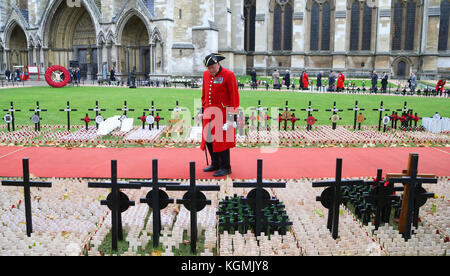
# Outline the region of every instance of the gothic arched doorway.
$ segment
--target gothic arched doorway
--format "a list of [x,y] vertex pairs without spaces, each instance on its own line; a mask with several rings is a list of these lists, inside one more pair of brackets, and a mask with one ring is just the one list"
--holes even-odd
[[45,36],[49,49],[45,59],[48,67],[52,65],[60,65],[67,68],[71,66],[70,61],[76,61],[71,64],[80,67],[82,78],[93,79],[97,79],[98,67],[98,55],[96,41],[96,32],[93,20],[87,9],[82,5],[79,7],[68,7],[63,0],[56,9],[53,15],[48,20],[46,24],[46,32]]
[[150,64],[151,55],[149,41],[149,35],[148,30],[144,22],[136,15],[132,15],[125,24],[123,28],[120,42],[121,46],[120,61],[120,69],[123,74],[127,74],[135,68],[136,76],[147,78],[151,69],[151,62]]
[[25,33],[21,27],[17,24],[15,24],[10,33],[7,47],[9,48],[8,61],[9,61],[8,65],[10,70],[14,70],[13,66],[24,66],[28,65],[28,56],[27,39]]

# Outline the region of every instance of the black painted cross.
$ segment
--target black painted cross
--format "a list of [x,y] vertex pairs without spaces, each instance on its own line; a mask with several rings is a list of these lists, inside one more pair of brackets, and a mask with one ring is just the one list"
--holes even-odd
[[328,214],[327,227],[332,234],[333,239],[338,239],[339,213],[339,207],[341,203],[344,203],[347,198],[342,196],[341,191],[341,187],[351,185],[363,184],[365,182],[362,180],[342,180],[342,159],[337,157],[336,164],[336,173],[335,180],[330,181],[314,182],[312,183],[312,187],[328,187],[322,192],[321,196],[316,197],[316,201],[321,201],[322,205],[329,210]]
[[[10,112],[11,117],[12,131],[15,131],[15,119],[14,112],[21,112],[21,110],[17,109],[14,108],[14,105],[12,101],[10,103],[10,107],[11,108],[2,110],[5,111]],[[10,131],[10,127],[8,122],[8,131]]]
[[88,188],[105,188],[112,189],[106,200],[101,200],[101,205],[106,205],[111,210],[112,244],[112,250],[117,251],[117,246],[118,240],[123,240],[122,221],[121,217],[121,213],[127,210],[130,206],[134,206],[134,201],[130,201],[128,197],[125,193],[121,192],[120,189],[140,189],[140,185],[136,184],[132,184],[122,183],[117,182],[117,160],[111,160],[111,182],[100,183],[96,182],[88,182]]
[[377,111],[379,112],[379,116],[378,131],[381,131],[381,125],[383,116],[383,112],[388,111],[390,111],[390,109],[385,109],[383,106],[383,101],[381,101],[380,106],[379,108],[373,109],[373,111]]
[[29,109],[29,111],[31,111],[35,112],[34,116],[31,118],[35,117],[37,119],[34,121],[35,125],[35,131],[39,131],[41,130],[40,125],[41,127],[40,122],[42,118],[40,116],[40,112],[47,112],[47,109],[41,109],[39,106],[39,101],[37,101],[36,104],[36,108],[34,109]]
[[122,108],[116,108],[117,111],[123,111],[123,115],[127,116],[127,112],[131,111],[135,111],[135,109],[131,109],[127,107],[127,102],[125,99],[124,103],[124,107]]
[[[286,101],[285,108],[279,108],[279,111],[283,111],[282,116],[282,117],[284,121],[284,131],[288,130],[287,129],[287,121],[290,120],[291,120],[292,116],[291,111],[297,111],[294,109],[290,109],[289,107],[287,99]],[[293,128],[292,130],[294,130]]]
[[254,188],[247,194],[247,198],[243,200],[250,205],[255,215],[255,235],[259,236],[262,230],[263,224],[263,209],[271,204],[278,203],[278,200],[270,198],[270,194],[263,188],[285,188],[287,183],[275,182],[263,182],[263,178],[262,174],[263,168],[263,160],[258,158],[257,163],[257,177],[256,182],[234,182],[232,187],[243,188]]
[[[309,119],[312,115],[311,111],[312,112],[320,111],[318,109],[314,109],[310,106],[313,106],[311,105],[311,101],[309,101],[308,108],[302,109],[300,110],[302,111],[306,111],[308,112],[307,119],[304,120],[307,121],[307,131],[310,131],[312,129],[312,125],[308,124],[308,117]],[[317,119],[316,120],[317,122]]]
[[[161,110],[163,109],[155,108],[153,99],[151,102],[151,108],[147,109],[144,109],[144,111],[146,111],[151,112],[151,116],[155,117],[154,113],[159,111],[163,111]],[[151,130],[154,126],[154,122],[153,124],[149,125],[149,129]],[[159,128],[159,123],[158,125],[158,130]]]
[[196,252],[197,232],[197,212],[201,211],[206,205],[210,205],[211,201],[206,199],[206,196],[200,191],[219,191],[221,186],[215,185],[196,185],[195,170],[195,162],[190,162],[190,185],[170,185],[166,186],[166,190],[183,191],[188,191],[184,194],[183,199],[177,199],[176,202],[178,204],[183,204],[186,209],[190,211],[190,222],[191,232],[190,236],[191,240],[190,245],[192,254]]
[[[96,101],[96,106],[95,108],[91,108],[87,110],[90,111],[95,111],[96,113],[96,118],[101,114],[98,112],[102,111],[106,111],[107,110],[103,108],[99,108],[98,103],[98,101]],[[96,128],[98,129],[99,124],[96,121]]]
[[331,112],[333,112],[331,117],[330,119],[332,122],[332,129],[335,130],[336,128],[337,122],[342,119],[338,116],[337,112],[341,112],[344,110],[336,108],[336,103],[334,100],[333,104],[333,108],[331,109],[326,109],[326,111]]
[[25,211],[26,225],[26,233],[29,238],[33,232],[32,227],[32,219],[31,204],[30,187],[45,187],[50,188],[53,184],[50,182],[42,182],[30,181],[29,164],[29,159],[27,158],[22,159],[23,169],[23,181],[2,181],[2,186],[23,186],[24,190]]
[[71,102],[67,101],[67,107],[64,109],[59,109],[59,111],[66,112],[67,112],[67,121],[68,131],[70,131],[70,112],[75,111],[77,111],[77,109],[71,109],[70,107],[70,103]]
[[[427,196],[420,184],[427,183],[437,183],[437,178],[432,178],[422,177],[418,176],[418,154],[410,154],[410,163],[408,167],[409,172],[408,176],[396,177],[389,177],[389,183],[401,183],[408,188],[409,192],[403,194],[403,202],[406,202],[406,204],[402,204],[402,215],[400,219],[399,226],[399,230],[403,235],[403,236],[407,241],[411,236],[411,226],[415,219],[414,216],[418,219],[419,207],[423,205],[426,201],[428,197],[432,197],[431,194]],[[404,207],[407,207],[406,211],[405,212]]]
[[352,108],[348,108],[349,111],[354,111],[354,130],[356,130],[357,119],[358,115],[358,111],[362,111],[366,110],[364,108],[360,108],[358,105],[358,101],[356,99],[355,103],[355,107]]
[[370,185],[375,185],[374,189],[370,192],[362,196],[366,201],[375,206],[375,224],[374,222],[375,230],[379,228],[381,222],[389,222],[390,213],[393,200],[397,200],[400,198],[393,193],[395,192],[392,184],[386,185],[386,181],[382,179],[382,169],[378,169],[376,179],[373,181],[366,181],[365,184]]
[[153,189],[148,192],[145,198],[141,198],[139,203],[147,203],[152,210],[153,220],[153,247],[158,247],[159,243],[159,237],[162,226],[161,225],[161,216],[160,211],[168,206],[169,203],[174,203],[174,200],[169,198],[166,192],[165,192],[159,188],[165,187],[168,185],[179,185],[179,183],[171,182],[159,182],[158,175],[158,160],[153,158],[152,163],[152,182],[143,182],[133,181],[129,184],[139,184],[143,187],[150,187]]
[[[146,114],[145,113],[144,111],[142,116],[137,118],[138,119],[142,122],[142,129],[145,129],[145,125],[147,118]],[[149,127],[151,130],[151,125]]]

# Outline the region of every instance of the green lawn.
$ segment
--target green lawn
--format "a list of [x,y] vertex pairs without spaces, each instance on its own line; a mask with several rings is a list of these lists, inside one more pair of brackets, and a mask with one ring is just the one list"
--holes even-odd
[[[174,108],[177,99],[181,107],[187,107],[192,113],[194,109],[194,100],[200,101],[201,89],[172,89],[142,88],[132,89],[120,87],[68,87],[60,89],[56,89],[49,87],[32,87],[30,88],[16,88],[0,90],[0,113],[2,118],[7,112],[2,111],[10,107],[10,101],[14,101],[14,107],[23,111],[16,113],[16,124],[22,124],[33,125],[29,118],[34,114],[28,110],[36,107],[36,101],[40,101],[40,107],[49,111],[42,113],[42,124],[66,124],[66,113],[58,110],[66,107],[66,102],[70,100],[71,108],[78,108],[77,112],[71,112],[71,125],[84,124],[80,119],[88,113],[90,117],[94,117],[94,112],[87,112],[89,108],[95,108],[95,101],[99,100],[99,106],[108,110],[101,113],[105,118],[114,115],[120,115],[122,111],[116,111],[117,108],[122,108],[126,99],[129,108],[135,108],[134,112],[129,112],[128,117],[136,118],[135,125],[142,124],[136,119],[143,114],[143,109],[151,107],[151,101],[155,101],[155,107],[163,109],[160,115],[166,119],[172,114],[167,109]],[[404,101],[408,101],[408,107],[413,109],[422,117],[429,117],[438,111],[442,116],[450,117],[450,99],[440,98],[423,98],[407,96],[336,94],[320,94],[301,92],[279,92],[244,90],[240,91],[241,107],[245,109],[257,106],[259,99],[263,107],[276,108],[284,107],[285,101],[289,100],[289,107],[296,109],[295,115],[302,120],[306,117],[306,112],[298,110],[307,107],[308,101],[312,101],[312,107],[321,110],[313,114],[318,120],[317,124],[330,124],[329,119],[332,113],[324,111],[331,108],[335,100],[338,108],[346,110],[340,114],[343,119],[338,124],[353,125],[353,111],[348,111],[347,108],[352,108],[358,99],[359,106],[366,109],[363,113],[367,120],[364,124],[377,125],[379,113],[371,110],[380,106],[380,101],[384,101],[384,107],[392,110],[402,108]]]

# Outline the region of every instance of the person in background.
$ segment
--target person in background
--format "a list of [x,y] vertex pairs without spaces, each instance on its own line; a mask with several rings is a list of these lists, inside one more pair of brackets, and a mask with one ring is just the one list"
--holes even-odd
[[446,80],[441,79],[437,82],[436,91],[436,95],[442,96],[444,88],[444,87],[446,84]]
[[376,72],[377,71],[373,71],[371,78],[372,86],[372,91],[373,93],[377,93],[377,92],[378,76]]
[[416,86],[417,86],[417,78],[414,72],[412,72],[411,77],[411,90],[412,94],[414,94]]
[[336,89],[337,92],[340,92],[344,90],[344,85],[345,77],[343,73],[341,72],[339,72]]
[[116,81],[115,75],[115,71],[113,66],[111,66],[110,71],[110,81]]
[[302,90],[306,90],[308,89],[309,81],[306,71],[303,71],[301,76],[300,85],[302,86]]
[[277,69],[275,69],[273,75],[272,73],[273,84],[273,88],[276,89],[280,89],[281,85],[280,84],[280,75]]
[[333,71],[330,71],[329,78],[328,77],[329,85],[328,91],[334,91],[335,82],[335,78],[334,73]]
[[251,73],[250,71],[251,81],[251,85],[252,89],[255,89],[257,86],[256,70],[254,69],[252,69]]
[[386,93],[387,89],[388,79],[388,74],[387,76],[386,72],[383,72],[382,78],[381,80],[382,88],[382,92],[385,93]]
[[11,71],[8,69],[7,68],[5,72],[6,80],[9,81],[10,81],[11,75]]
[[283,79],[286,86],[289,91],[290,83],[290,74],[289,70],[286,70],[286,73]]
[[317,76],[317,89],[320,90],[322,86],[322,77],[323,73],[321,70]]

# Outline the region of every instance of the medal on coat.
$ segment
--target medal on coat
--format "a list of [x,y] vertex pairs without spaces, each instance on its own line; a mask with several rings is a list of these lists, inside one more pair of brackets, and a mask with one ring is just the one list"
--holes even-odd
[[223,77],[216,77],[214,80],[214,84],[222,84],[223,82]]

